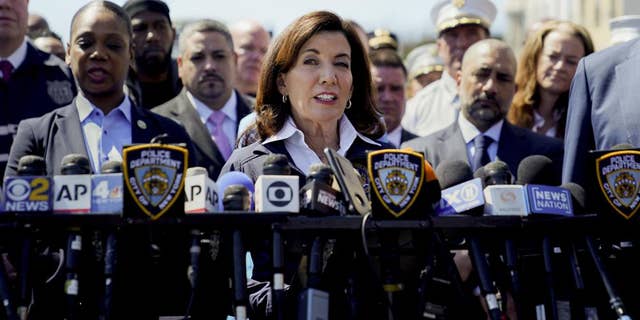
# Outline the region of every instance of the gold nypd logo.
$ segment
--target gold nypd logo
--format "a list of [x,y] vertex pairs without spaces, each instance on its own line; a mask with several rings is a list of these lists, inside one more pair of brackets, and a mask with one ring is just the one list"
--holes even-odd
[[639,191],[640,173],[640,151],[632,150],[622,150],[608,153],[596,158],[595,166],[598,185],[608,205],[613,211],[627,219],[631,219],[636,213],[640,207],[640,195]]
[[420,153],[404,150],[397,150],[393,149],[376,151],[368,153],[368,172],[371,183],[371,199],[373,203],[380,204],[395,218],[399,218],[409,210],[420,195],[425,174],[424,165],[424,157]]
[[183,192],[187,166],[187,149],[179,146],[158,144],[145,144],[123,148],[123,170],[124,182],[128,191],[127,196],[143,212],[153,220],[158,219],[171,208]]

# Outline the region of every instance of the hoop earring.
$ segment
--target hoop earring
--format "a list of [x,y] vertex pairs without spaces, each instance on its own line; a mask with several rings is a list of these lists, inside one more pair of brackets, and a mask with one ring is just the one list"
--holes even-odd
[[288,101],[288,97],[287,95],[283,95],[282,98],[283,105],[284,103],[285,105]]
[[346,109],[350,109],[352,106],[352,101],[349,99],[346,106]]

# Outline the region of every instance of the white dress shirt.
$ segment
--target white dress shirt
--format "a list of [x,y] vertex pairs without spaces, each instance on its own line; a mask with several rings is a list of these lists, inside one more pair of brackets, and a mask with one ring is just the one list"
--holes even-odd
[[458,117],[458,123],[464,140],[466,144],[466,148],[469,161],[471,164],[476,151],[474,140],[478,135],[483,134],[492,138],[493,142],[488,147],[487,151],[491,161],[495,161],[497,157],[498,148],[500,136],[504,120],[501,120],[488,129],[486,132],[482,133],[470,122],[462,115]]
[[[237,103],[237,98],[235,90],[233,90],[231,96],[220,110],[226,115],[223,124],[223,130],[229,141],[229,144],[233,150],[237,136],[237,131],[236,127],[237,119],[236,109]],[[196,98],[187,90],[187,96],[198,113],[202,122],[205,126],[209,117],[214,111],[205,104]]]
[[419,91],[414,97],[407,102],[406,106],[406,110],[401,123],[403,128],[419,136],[425,136],[448,126],[454,122],[457,116],[459,109],[459,105],[456,82],[447,72],[443,72],[442,76],[439,80],[435,81]]
[[401,143],[402,133],[402,126],[398,125],[395,129],[390,132],[387,133],[387,138],[389,143],[393,144],[396,148],[399,148]]
[[[311,165],[321,163],[320,159],[312,149],[308,146],[304,140],[304,134],[296,125],[291,116],[289,116],[281,130],[272,136],[264,140],[262,145],[277,141],[284,140],[284,144],[287,151],[291,156],[296,167],[307,176]],[[339,144],[338,154],[345,156],[347,152],[351,147],[357,137],[368,143],[380,146],[381,144],[359,133],[344,114],[339,121]]]
[[85,99],[84,103],[75,102],[77,108],[87,150],[94,172],[100,172],[101,165],[105,162],[111,160],[122,161],[122,148],[126,145],[130,145],[132,141],[131,126],[131,103],[128,97],[125,97],[118,107],[112,110],[106,115],[98,108],[80,94],[76,100]]
[[19,66],[23,63],[26,58],[27,52],[27,39],[26,36],[22,43],[10,56],[6,57],[0,57],[0,60],[5,60],[9,61],[12,65],[14,70],[18,69]]

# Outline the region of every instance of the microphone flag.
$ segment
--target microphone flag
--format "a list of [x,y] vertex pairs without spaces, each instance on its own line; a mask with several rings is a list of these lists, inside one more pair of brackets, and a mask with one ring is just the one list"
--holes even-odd
[[595,173],[598,183],[596,189],[599,189],[599,201],[605,212],[613,212],[629,221],[637,212],[640,207],[640,150],[621,150],[601,153],[595,157]]
[[407,150],[388,149],[369,152],[367,157],[368,173],[371,184],[371,191],[372,210],[374,217],[385,219],[412,218],[416,215],[423,216],[426,210],[409,210],[418,207],[419,199],[423,197],[423,183],[425,179],[425,165],[424,156],[420,153]]
[[[170,210],[179,214],[184,214],[184,186],[188,163],[188,150],[184,147],[173,145],[150,143],[123,147],[123,172],[125,188],[125,207],[129,209],[131,205],[140,210],[124,210],[131,214],[140,216],[139,211],[143,213],[152,220],[158,219]],[[176,204],[179,203],[180,209]]]

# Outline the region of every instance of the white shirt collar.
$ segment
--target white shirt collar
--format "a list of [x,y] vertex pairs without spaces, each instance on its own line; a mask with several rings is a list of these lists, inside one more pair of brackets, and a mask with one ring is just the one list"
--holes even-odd
[[[102,111],[94,105],[80,93],[76,99],[82,99],[85,103],[80,103],[76,102],[76,107],[78,111],[80,121],[82,122],[88,117],[89,117],[94,110]],[[123,100],[119,105],[119,106],[111,111],[112,112],[119,109],[123,114],[128,121],[131,122],[131,101],[126,95]]]
[[[534,111],[534,123],[532,128],[532,132],[533,131],[538,133],[540,128],[545,124],[545,120],[535,109]],[[544,135],[551,137],[556,137],[557,128],[557,122],[560,120],[561,116],[560,112],[556,111],[554,111],[554,120],[556,124],[545,132]]]
[[397,149],[400,146],[402,138],[402,126],[398,125],[395,129],[390,132],[387,133],[387,137],[389,142],[395,146]]
[[19,66],[23,63],[26,58],[27,52],[27,39],[26,36],[22,43],[10,56],[6,57],[0,57],[0,60],[8,60],[12,65],[14,69],[18,69]]
[[[345,155],[347,150],[349,150],[356,138],[357,137],[370,144],[381,146],[380,143],[365,136],[358,132],[349,120],[346,115],[343,115],[340,120],[339,126],[340,140],[340,149],[338,150],[338,154]],[[281,140],[286,140],[296,135],[295,139],[300,138],[304,144],[304,134],[297,126],[290,115],[285,122],[281,130],[264,140],[262,145]]]
[[[473,141],[481,133],[462,113],[458,117],[458,124],[465,142],[467,144]],[[490,137],[498,144],[499,140],[504,120],[500,120],[486,131],[483,134]]]
[[[186,93],[188,98],[200,116],[202,122],[206,123],[208,119],[213,112],[214,111],[204,103],[191,94],[188,90]],[[232,90],[232,93],[229,98],[220,110],[224,113],[226,117],[230,119],[235,123],[237,119],[236,110],[237,101],[236,94],[235,90]]]

